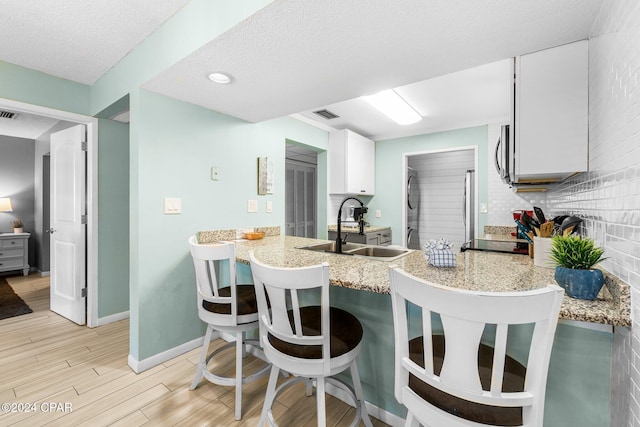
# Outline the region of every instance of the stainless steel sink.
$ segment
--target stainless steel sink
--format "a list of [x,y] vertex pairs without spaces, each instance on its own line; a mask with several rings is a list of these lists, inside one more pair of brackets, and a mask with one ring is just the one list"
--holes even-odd
[[[411,252],[409,249],[396,248],[392,248],[381,246],[375,246],[353,243],[346,243],[342,245],[342,254],[338,255],[349,255],[361,258],[384,261],[391,261],[399,258]],[[335,253],[335,242],[329,242],[325,243],[322,243],[298,247],[298,249],[302,249],[323,252]]]
[[[322,243],[304,246],[298,247],[298,249],[303,249],[316,251],[323,252],[335,252],[336,246],[336,242],[328,242],[326,243]],[[347,252],[356,249],[364,248],[366,246],[362,244],[352,243],[343,243],[342,248],[343,252]]]
[[385,258],[394,258],[405,254],[410,251],[407,249],[403,249],[389,248],[382,246],[369,246],[353,250],[349,253],[366,257]]

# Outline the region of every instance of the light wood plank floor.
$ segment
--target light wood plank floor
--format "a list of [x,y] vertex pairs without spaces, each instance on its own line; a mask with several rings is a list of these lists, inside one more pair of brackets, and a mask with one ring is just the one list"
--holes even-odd
[[[166,425],[257,426],[266,388],[267,377],[245,386],[243,396],[243,420],[234,421],[234,388],[215,385],[203,380],[195,391],[189,391],[199,357],[199,348],[139,374],[135,374],[127,365],[129,338],[129,322],[122,321],[92,329],[74,324],[49,310],[49,280],[34,274],[28,276],[5,276],[14,289],[35,312],[0,321],[0,402],[27,404],[20,412],[0,411],[0,426],[20,425],[31,426],[47,425],[74,426],[78,425],[149,426]],[[301,383],[281,393],[274,406],[274,417],[281,426],[316,426],[315,397],[306,397]],[[327,395],[327,411],[328,425],[341,426],[351,422],[355,410],[337,399]],[[234,351],[225,352],[214,368],[218,373],[234,372]],[[247,371],[258,369],[262,362],[249,356]],[[372,418],[375,427],[387,425]],[[224,344],[218,339],[211,347]]]

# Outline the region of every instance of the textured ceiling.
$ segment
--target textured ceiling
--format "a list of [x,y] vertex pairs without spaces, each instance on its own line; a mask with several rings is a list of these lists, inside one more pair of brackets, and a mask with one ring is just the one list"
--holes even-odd
[[512,60],[504,60],[395,88],[396,92],[409,103],[424,118],[417,123],[403,126],[395,123],[359,97],[324,107],[340,117],[328,120],[313,113],[315,109],[301,113],[302,119],[307,122],[311,120],[318,124],[329,126],[328,130],[349,129],[375,140],[380,140],[488,124],[508,122],[510,118],[509,100],[510,102],[509,84],[512,80]]
[[[306,111],[369,94],[542,49],[586,38],[603,0],[549,0],[527,1],[501,0],[483,1],[461,0],[339,0],[310,1],[276,0],[150,81],[144,88],[253,122]],[[215,85],[205,78],[212,71],[224,71],[233,75],[233,82],[225,86]]]
[[[147,89],[253,122],[294,114],[319,126],[329,124],[308,114],[311,110],[328,107],[341,110],[342,121],[332,121],[332,126],[351,128],[376,139],[436,131],[498,117],[489,112],[486,94],[494,87],[488,80],[466,74],[466,84],[445,75],[491,63],[522,54],[586,38],[603,0],[325,0],[321,1],[276,0],[142,86]],[[0,60],[12,63],[78,82],[92,84],[184,5],[189,0],[0,0]],[[400,127],[373,113],[359,102],[358,97],[393,87],[426,112],[426,119],[412,127]],[[226,86],[215,85],[205,78],[212,71],[225,71],[233,75],[233,82]],[[475,112],[468,112],[468,105],[476,105]]]
[[164,22],[189,1],[186,0],[0,0],[0,60],[85,84],[92,84],[117,63]]

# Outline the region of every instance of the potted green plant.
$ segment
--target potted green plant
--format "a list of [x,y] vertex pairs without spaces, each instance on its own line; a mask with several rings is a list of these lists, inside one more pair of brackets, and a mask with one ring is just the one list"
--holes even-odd
[[568,235],[566,236],[556,236],[552,238],[552,244],[550,250],[550,257],[557,265],[555,272],[555,279],[558,284],[563,287],[569,296],[576,298],[591,300],[596,298],[604,283],[604,277],[602,271],[598,269],[593,269],[594,265],[603,260],[604,249],[595,246],[594,240],[576,235]]
[[14,233],[22,233],[23,231],[23,223],[20,218],[17,219],[12,222],[12,224]]

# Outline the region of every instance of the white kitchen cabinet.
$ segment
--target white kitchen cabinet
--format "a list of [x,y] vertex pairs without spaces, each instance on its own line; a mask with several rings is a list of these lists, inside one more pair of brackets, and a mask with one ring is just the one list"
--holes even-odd
[[343,130],[330,133],[329,140],[329,194],[350,194],[373,195],[375,187],[375,142],[349,130]]
[[515,182],[519,184],[561,180],[573,174],[588,171],[588,41],[585,40],[521,56],[516,59],[515,108]]

